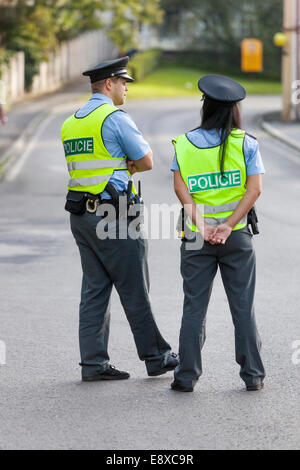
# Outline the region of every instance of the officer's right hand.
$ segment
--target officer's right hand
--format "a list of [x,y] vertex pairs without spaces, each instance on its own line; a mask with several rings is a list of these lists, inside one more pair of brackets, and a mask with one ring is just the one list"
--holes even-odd
[[202,233],[202,235],[205,241],[210,243],[212,245],[216,244],[216,242],[213,237],[214,237],[216,229],[216,228],[209,225],[205,223],[204,226],[204,233]]
[[215,242],[216,244],[220,244],[224,245],[226,242],[226,241],[231,234],[232,232],[232,227],[230,227],[226,222],[216,227],[214,233],[211,238],[211,241],[209,242]]
[[138,169],[137,169],[134,161],[128,160],[127,161],[127,168],[131,175],[132,175],[138,171]]
[[142,172],[147,171],[152,169],[153,165],[152,155],[152,151],[150,150],[147,154],[142,157],[138,159],[133,161],[127,158],[127,167],[131,174],[132,174],[136,172]]

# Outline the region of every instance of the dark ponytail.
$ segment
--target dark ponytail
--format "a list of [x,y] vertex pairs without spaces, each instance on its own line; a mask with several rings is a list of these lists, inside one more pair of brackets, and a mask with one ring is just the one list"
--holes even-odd
[[214,100],[204,95],[204,100],[202,110],[202,122],[200,128],[207,130],[216,129],[219,131],[221,144],[219,156],[221,174],[224,175],[224,164],[228,139],[231,132],[234,128],[241,129],[241,117],[239,107],[237,103],[227,103]]

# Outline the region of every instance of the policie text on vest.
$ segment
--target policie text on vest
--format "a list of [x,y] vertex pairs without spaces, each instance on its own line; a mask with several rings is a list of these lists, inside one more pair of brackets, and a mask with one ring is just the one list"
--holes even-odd
[[188,184],[189,192],[192,193],[216,189],[224,189],[241,186],[241,170],[235,170],[225,171],[223,175],[219,172],[206,173],[202,174],[188,176],[187,179]]
[[83,138],[79,138],[64,140],[63,144],[64,146],[65,154],[66,158],[67,156],[83,154],[93,154],[94,152],[94,141],[93,137],[85,137]]

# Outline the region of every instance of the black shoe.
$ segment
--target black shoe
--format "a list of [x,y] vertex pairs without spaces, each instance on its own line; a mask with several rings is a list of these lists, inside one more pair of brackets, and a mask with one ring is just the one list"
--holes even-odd
[[255,385],[246,385],[246,390],[249,391],[257,391],[261,390],[264,386],[264,384],[262,383]]
[[159,369],[155,371],[148,372],[148,376],[157,376],[162,375],[168,372],[169,371],[173,371],[179,364],[179,362],[177,358],[177,354],[173,353],[171,353],[168,357],[165,365]]
[[128,372],[117,370],[114,366],[110,365],[109,366],[109,367],[102,372],[99,372],[93,375],[89,376],[82,377],[82,381],[90,382],[90,381],[111,380],[122,380],[127,379],[131,376]]
[[174,381],[171,385],[171,389],[175,391],[184,392],[193,392],[193,387],[185,387],[179,384],[178,382]]

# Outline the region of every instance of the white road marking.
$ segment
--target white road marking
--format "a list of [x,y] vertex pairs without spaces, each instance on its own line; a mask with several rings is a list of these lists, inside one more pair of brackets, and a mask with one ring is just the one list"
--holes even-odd
[[15,180],[19,174],[25,163],[29,157],[35,146],[39,138],[50,122],[54,118],[54,114],[50,114],[40,125],[31,139],[26,148],[24,152],[16,162],[9,172],[6,174],[5,180],[11,182]]
[[[13,228],[13,233],[18,235],[19,234],[23,234],[24,238],[28,238],[32,236],[43,237],[47,238],[60,239],[63,237],[70,237],[70,230],[60,229],[45,229],[38,227],[33,227],[26,228],[22,223],[21,226]],[[0,218],[1,232],[8,232],[12,230],[12,228],[9,221],[7,222],[5,224],[5,220]],[[1,248],[1,243],[0,246]]]
[[0,258],[7,257],[22,256],[35,255],[37,254],[37,250],[35,248],[26,246],[14,245],[2,243],[0,245]]

